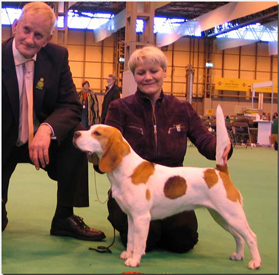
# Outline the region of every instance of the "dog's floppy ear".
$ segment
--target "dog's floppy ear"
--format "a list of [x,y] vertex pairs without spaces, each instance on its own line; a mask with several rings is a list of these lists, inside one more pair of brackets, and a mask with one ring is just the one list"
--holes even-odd
[[121,162],[123,158],[123,141],[113,135],[108,139],[108,140],[102,156],[99,163],[99,168],[101,171],[106,173],[111,171],[115,169]]
[[89,154],[88,152],[87,157],[88,161],[91,163],[93,163],[93,165],[99,165],[99,158],[96,153]]

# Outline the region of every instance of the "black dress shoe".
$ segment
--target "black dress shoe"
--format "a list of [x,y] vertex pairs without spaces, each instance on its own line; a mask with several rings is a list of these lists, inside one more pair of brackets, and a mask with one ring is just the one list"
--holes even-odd
[[105,234],[101,231],[91,228],[86,225],[81,217],[74,215],[73,215],[65,219],[59,219],[55,217],[53,218],[50,233],[51,235],[60,236],[66,236],[89,241],[99,241],[105,238]]

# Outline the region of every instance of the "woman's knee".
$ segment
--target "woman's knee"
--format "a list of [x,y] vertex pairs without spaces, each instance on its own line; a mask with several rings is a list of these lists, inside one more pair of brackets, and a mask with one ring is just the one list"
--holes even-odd
[[194,248],[198,241],[198,232],[184,232],[183,235],[179,235],[179,233],[176,234],[177,237],[173,237],[169,238],[165,241],[165,248],[173,252],[180,253],[185,253]]

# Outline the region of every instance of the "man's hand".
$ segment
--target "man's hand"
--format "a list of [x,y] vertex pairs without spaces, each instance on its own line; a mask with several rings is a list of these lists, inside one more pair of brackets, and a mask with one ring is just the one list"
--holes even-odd
[[42,126],[41,124],[37,131],[32,142],[29,147],[29,155],[31,160],[35,166],[35,167],[38,171],[40,168],[40,163],[43,168],[45,168],[49,163],[49,148],[51,140],[51,128],[47,125],[43,124]]

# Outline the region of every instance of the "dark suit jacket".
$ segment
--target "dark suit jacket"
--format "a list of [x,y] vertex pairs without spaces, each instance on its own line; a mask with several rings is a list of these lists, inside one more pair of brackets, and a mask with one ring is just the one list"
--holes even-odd
[[105,123],[105,119],[108,111],[109,104],[114,100],[120,98],[119,86],[118,88],[118,86],[114,84],[110,90],[105,94],[102,106],[102,108],[101,123]]
[[[73,82],[68,62],[68,52],[66,48],[50,43],[38,52],[34,70],[34,86],[33,90],[34,104],[34,109],[36,116],[40,123],[45,122],[51,125],[57,138],[58,143],[62,141],[67,134],[80,122],[82,107],[78,101],[75,86]],[[12,51],[12,44],[13,37],[2,43],[2,150],[2,160],[4,164],[16,143],[18,137],[19,117],[19,91],[15,66]]]

